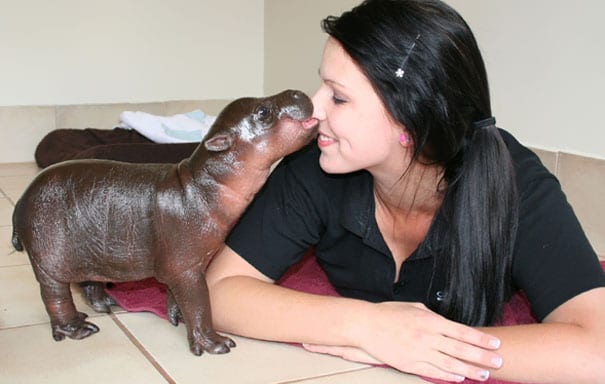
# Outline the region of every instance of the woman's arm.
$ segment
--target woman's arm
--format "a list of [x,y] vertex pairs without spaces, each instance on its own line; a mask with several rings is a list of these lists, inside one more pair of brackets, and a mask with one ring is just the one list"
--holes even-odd
[[517,326],[484,328],[485,331],[497,336],[503,341],[499,351],[503,357],[504,364],[501,369],[493,372],[493,376],[507,380],[537,383],[605,383],[605,288],[596,288],[572,298],[557,308],[546,317],[542,323]]
[[363,350],[373,357],[372,362],[383,362],[406,372],[445,380],[458,381],[465,377],[481,380],[485,378],[485,367],[492,367],[498,363],[499,355],[492,350],[497,348],[498,340],[483,332],[448,320],[426,309],[423,305],[407,303],[387,303],[375,304],[363,301],[337,297],[320,296],[295,291],[275,285],[231,249],[226,247],[214,259],[207,272],[207,279],[210,290],[214,323],[217,329],[239,335],[266,340],[335,346],[349,346],[356,350]]
[[[503,357],[503,366],[499,369],[490,369],[490,377],[516,382],[576,384],[589,383],[605,383],[605,288],[596,288],[575,297],[554,310],[542,323],[501,327],[486,327],[480,329],[497,337],[503,342],[498,352]],[[372,362],[373,358],[362,349],[358,348],[317,345],[313,345],[306,348],[312,351],[340,356],[349,360],[361,362]],[[400,362],[398,362],[392,366],[399,367]]]

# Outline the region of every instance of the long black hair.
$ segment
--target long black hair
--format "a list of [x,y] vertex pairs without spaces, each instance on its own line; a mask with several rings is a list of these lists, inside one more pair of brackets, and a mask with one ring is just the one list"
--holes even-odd
[[414,143],[414,160],[441,166],[444,171],[443,178],[446,189],[443,202],[424,241],[435,254],[435,270],[445,277],[444,296],[434,309],[446,317],[470,325],[487,325],[497,320],[509,292],[513,248],[518,220],[516,182],[510,155],[493,120],[485,65],[473,34],[468,25],[455,10],[439,0],[367,0],[339,17],[330,16],[322,21],[322,29],[339,42],[368,78],[390,114],[406,128]]

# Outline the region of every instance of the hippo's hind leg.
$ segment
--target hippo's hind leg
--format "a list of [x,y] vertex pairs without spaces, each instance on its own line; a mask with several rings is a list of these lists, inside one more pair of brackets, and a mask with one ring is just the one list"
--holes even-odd
[[104,288],[102,283],[88,281],[80,283],[83,294],[91,307],[97,312],[106,313],[111,313],[111,306],[117,305],[114,299],[107,294]]
[[200,268],[194,268],[174,277],[167,284],[176,305],[168,303],[169,309],[179,311],[174,313],[175,319],[182,317],[187,327],[188,340],[192,353],[199,356],[205,351],[215,354],[220,354],[229,352],[231,348],[235,347],[235,343],[232,339],[220,335],[214,331],[213,327],[208,290],[204,275]]
[[70,289],[70,283],[58,282],[45,273],[39,268],[34,267],[35,272],[40,285],[42,299],[50,318],[53,338],[57,341],[63,340],[66,336],[73,339],[82,339],[99,331],[99,329],[95,324],[85,321],[87,315],[76,310]]

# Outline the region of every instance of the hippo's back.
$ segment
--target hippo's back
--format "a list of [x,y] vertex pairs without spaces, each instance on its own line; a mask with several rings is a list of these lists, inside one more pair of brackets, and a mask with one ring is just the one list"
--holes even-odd
[[148,257],[148,246],[141,246],[153,240],[153,226],[155,197],[158,184],[170,176],[174,165],[153,164],[147,165],[122,163],[110,161],[69,161],[47,168],[35,178],[17,203],[13,216],[14,232],[32,259],[45,257],[44,264],[60,264],[66,257],[81,262],[92,259],[107,259],[110,252],[112,260],[136,263],[136,259]]

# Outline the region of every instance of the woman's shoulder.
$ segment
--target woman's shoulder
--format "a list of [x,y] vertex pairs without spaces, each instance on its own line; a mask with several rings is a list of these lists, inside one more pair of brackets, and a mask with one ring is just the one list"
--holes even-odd
[[518,190],[521,196],[533,185],[542,181],[548,181],[549,185],[552,180],[558,185],[558,179],[546,168],[537,154],[533,151],[519,142],[511,133],[503,129],[499,129],[502,138],[508,148],[515,171]]

